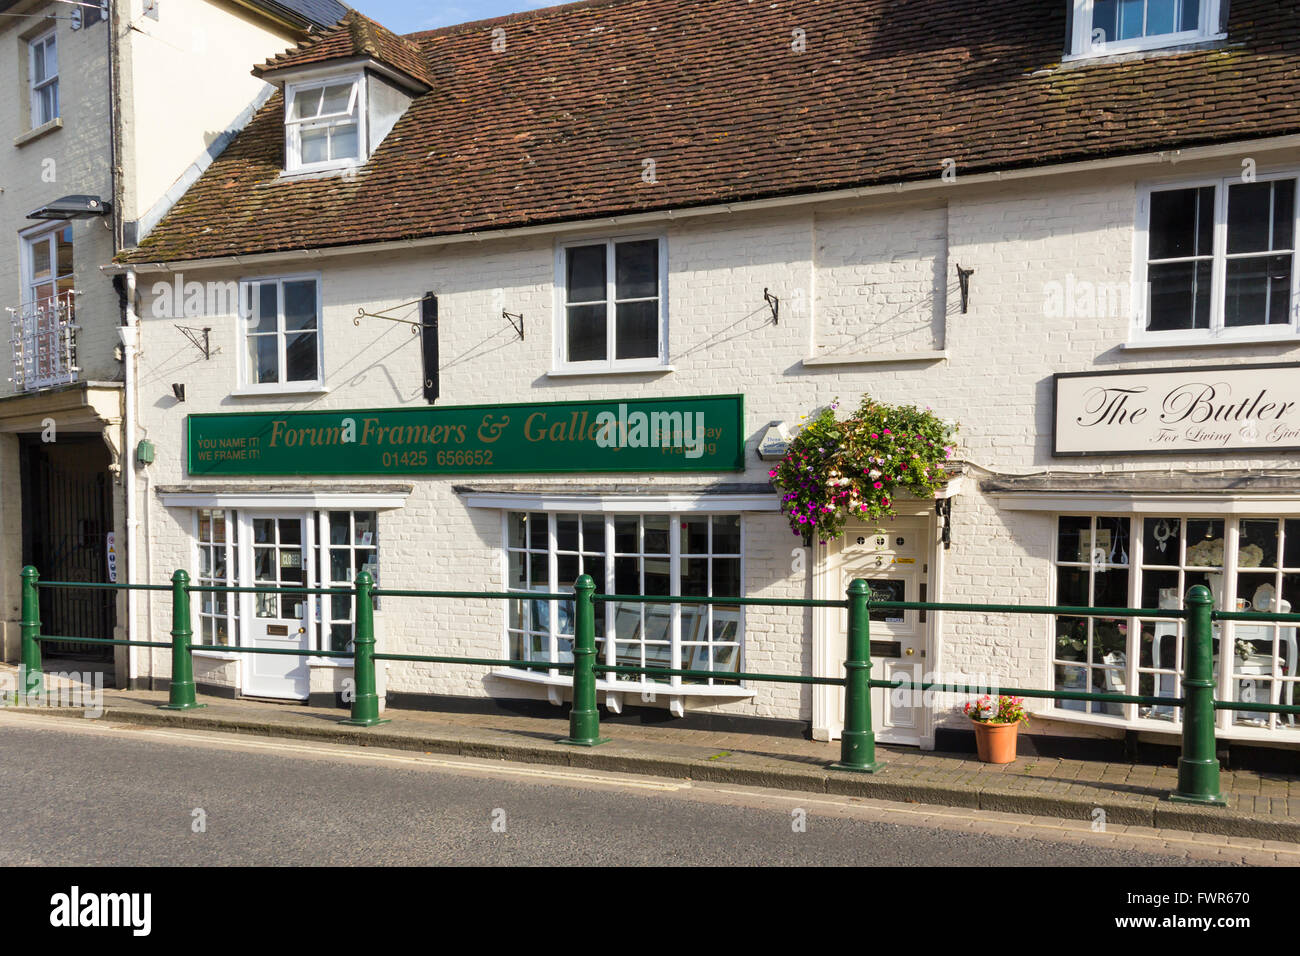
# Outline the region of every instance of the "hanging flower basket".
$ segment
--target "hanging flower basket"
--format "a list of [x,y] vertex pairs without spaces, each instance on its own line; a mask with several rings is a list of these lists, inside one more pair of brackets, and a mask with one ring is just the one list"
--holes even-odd
[[786,456],[768,475],[782,492],[782,508],[794,533],[809,542],[815,537],[824,543],[841,536],[849,519],[869,521],[894,515],[895,496],[904,493],[920,499],[932,499],[948,478],[945,465],[955,452],[956,425],[942,421],[928,409],[879,403],[865,396],[857,410],[844,420],[837,417],[838,400],[805,425],[789,445]]

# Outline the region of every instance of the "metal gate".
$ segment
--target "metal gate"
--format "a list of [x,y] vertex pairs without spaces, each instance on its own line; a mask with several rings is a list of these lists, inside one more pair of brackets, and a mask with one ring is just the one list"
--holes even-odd
[[[99,439],[86,442],[86,468],[74,470],[56,465],[38,444],[29,445],[24,517],[30,562],[39,569],[42,579],[69,582],[108,582],[108,535],[112,530],[112,487],[109,475],[92,467],[102,459],[107,466],[107,455]],[[116,592],[78,589],[41,589],[40,610],[44,633],[56,636],[113,639],[116,614]],[[44,645],[48,655],[111,660],[113,648],[51,642]]]

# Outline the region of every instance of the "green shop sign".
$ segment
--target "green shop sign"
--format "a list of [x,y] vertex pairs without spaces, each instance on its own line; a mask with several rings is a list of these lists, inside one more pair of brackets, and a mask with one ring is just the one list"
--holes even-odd
[[188,469],[191,476],[385,475],[412,474],[605,472],[711,472],[743,470],[744,432],[742,395],[618,401],[431,407],[419,408],[190,415],[187,430]]

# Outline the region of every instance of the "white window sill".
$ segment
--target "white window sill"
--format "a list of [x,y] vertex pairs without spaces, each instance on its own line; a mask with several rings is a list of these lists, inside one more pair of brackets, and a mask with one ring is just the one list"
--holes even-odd
[[310,667],[352,669],[354,666],[354,658],[313,657],[307,657],[305,663]]
[[1179,53],[1194,50],[1226,40],[1226,32],[1207,35],[1189,35],[1158,37],[1137,41],[1116,41],[1098,49],[1066,54],[1061,61],[1063,66],[1080,65],[1096,62],[1106,63],[1140,58],[1146,55]]
[[628,365],[607,366],[596,368],[561,368],[549,370],[546,374],[548,378],[562,378],[600,376],[643,374],[663,374],[676,372],[675,366],[658,364],[646,365],[626,364]]
[[[1044,721],[1055,721],[1098,728],[1135,731],[1177,736],[1182,734],[1182,722],[1178,721],[1143,718],[1130,720],[1122,717],[1063,710],[1058,708],[1049,708],[1031,715]],[[1221,740],[1227,739],[1276,742],[1300,742],[1300,723],[1293,729],[1285,723],[1285,715],[1279,715],[1280,725],[1274,730],[1257,727],[1233,725],[1226,729],[1216,723],[1215,730],[1216,737]]]
[[351,161],[345,164],[290,170],[283,170],[277,178],[281,182],[355,176],[364,166],[362,162]]
[[1226,346],[1272,344],[1289,347],[1300,345],[1300,337],[1291,326],[1287,326],[1285,332],[1252,334],[1225,336],[1172,336],[1168,338],[1151,338],[1137,339],[1124,343],[1121,348],[1127,351],[1221,347]]
[[914,362],[935,362],[948,360],[947,350],[923,350],[908,352],[890,352],[829,354],[805,358],[801,363],[805,366],[823,366],[880,364]]
[[[685,684],[678,686],[660,683],[631,683],[598,678],[596,682],[598,693],[621,693],[637,695],[648,693],[663,697],[707,697],[752,698],[757,695],[755,690],[742,686],[728,685],[716,686]],[[491,676],[556,687],[571,687],[573,678],[567,674],[556,676],[544,673],[505,669],[492,671]]]
[[298,395],[309,396],[319,396],[329,394],[331,390],[329,387],[321,385],[305,385],[301,387],[252,388],[248,387],[237,389],[229,393],[229,397],[236,398],[252,398],[281,397]]
[[213,649],[201,649],[199,645],[194,645],[192,652],[193,656],[214,660],[225,661],[237,661],[246,655]]
[[62,117],[55,117],[54,119],[17,136],[14,140],[14,146],[19,147],[38,139],[54,131],[63,127]]

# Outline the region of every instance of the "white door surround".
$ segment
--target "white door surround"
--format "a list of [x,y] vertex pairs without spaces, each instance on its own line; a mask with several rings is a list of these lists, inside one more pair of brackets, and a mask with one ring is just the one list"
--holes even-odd
[[[848,584],[857,577],[867,581],[878,600],[938,601],[938,583],[941,578],[942,544],[936,541],[934,513],[929,509],[868,525],[849,524],[841,538],[817,549],[814,577],[814,599],[843,600]],[[873,611],[870,621],[872,679],[907,677],[918,681],[936,670],[935,649],[939,617],[936,612]],[[933,748],[934,716],[926,707],[911,706],[910,694],[873,688],[871,699],[873,723],[878,742]],[[847,611],[828,608],[819,610],[814,617],[813,665],[816,676],[843,677],[846,648]],[[838,740],[843,728],[843,688],[818,684],[813,690],[813,737],[820,740]]]
[[[315,587],[315,523],[308,512],[249,512],[240,513],[239,578],[255,587]],[[315,645],[316,632],[315,598],[309,595],[241,593],[240,616],[246,645],[271,649],[307,651]],[[250,653],[243,667],[241,693],[250,696],[296,700],[309,699],[310,675],[307,655]]]

